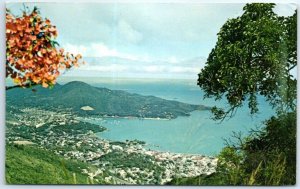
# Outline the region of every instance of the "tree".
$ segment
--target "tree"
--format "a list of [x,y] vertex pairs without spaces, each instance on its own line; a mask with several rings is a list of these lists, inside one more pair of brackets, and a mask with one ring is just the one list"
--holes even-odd
[[[243,16],[228,20],[223,26],[218,34],[218,40],[216,45],[212,50],[208,57],[206,66],[199,72],[198,85],[205,91],[205,97],[213,97],[217,100],[225,97],[229,105],[227,111],[221,108],[213,107],[214,119],[219,120],[223,120],[227,117],[231,117],[237,109],[247,102],[252,115],[258,112],[258,96],[264,96],[269,103],[276,109],[277,115],[265,121],[265,127],[257,131],[253,132],[245,138],[236,137],[238,143],[228,144],[219,155],[221,166],[218,165],[217,173],[214,177],[216,180],[214,184],[253,185],[288,185],[295,184],[296,180],[296,89],[297,79],[289,72],[297,66],[297,11],[293,16],[285,17],[278,16],[273,11],[275,4],[254,3],[245,5]],[[237,155],[243,160],[235,161]]]
[[213,97],[217,100],[225,97],[229,105],[228,111],[216,107],[212,109],[215,120],[223,120],[234,115],[235,110],[242,106],[246,100],[252,114],[258,111],[257,97],[262,94],[277,110],[277,115],[273,116],[264,122],[265,126],[257,130],[252,130],[249,136],[243,138],[240,133],[233,133],[233,139],[226,140],[226,147],[218,154],[218,164],[215,173],[207,176],[200,176],[192,178],[175,178],[171,183],[182,185],[274,185],[296,185],[296,133],[297,129],[296,118],[296,79],[289,72],[297,66],[296,44],[297,40],[297,13],[289,17],[280,17],[273,12],[274,4],[253,3],[245,6],[243,15],[227,21],[223,26],[218,34],[218,41],[208,57],[206,66],[199,72],[198,85],[205,91],[205,97]]
[[205,91],[205,97],[214,97],[217,101],[225,96],[230,107],[226,110],[215,107],[211,108],[214,115],[214,119],[218,120],[222,120],[233,115],[237,109],[243,105],[243,102],[247,101],[252,115],[258,112],[258,103],[257,99],[258,95],[265,96],[272,106],[276,108],[277,112],[295,111],[296,107],[296,79],[289,73],[297,64],[296,45],[297,41],[296,20],[296,11],[293,16],[287,17],[280,17],[273,12],[274,4],[253,3],[245,5],[243,15],[239,17],[228,20],[223,26],[218,34],[218,40],[216,45],[212,50],[208,57],[206,65],[201,71],[198,76],[198,85]]
[[78,65],[83,57],[80,55],[74,55],[64,51],[62,48],[58,48],[59,44],[55,40],[58,34],[56,26],[52,25],[51,20],[42,18],[38,9],[35,6],[31,13],[25,10],[24,9],[22,17],[14,16],[8,9],[6,12],[6,78],[11,78],[18,85],[10,87],[6,87],[7,90],[16,87],[29,87],[33,85],[41,84],[45,88],[53,86],[56,82],[56,78],[64,71]]

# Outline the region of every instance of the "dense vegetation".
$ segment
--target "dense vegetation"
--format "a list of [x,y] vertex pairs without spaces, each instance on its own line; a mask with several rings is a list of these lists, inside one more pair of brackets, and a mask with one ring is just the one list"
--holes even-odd
[[[198,110],[209,110],[210,108],[200,105],[194,105],[183,103],[176,101],[165,100],[154,96],[144,96],[136,94],[133,94],[118,90],[111,90],[104,88],[99,88],[93,87],[85,83],[75,81],[77,82],[71,82],[62,86],[57,84],[53,89],[50,90],[39,87],[34,88],[35,92],[30,89],[13,89],[8,91],[6,100],[8,104],[26,107],[40,107],[40,108],[57,110],[57,108],[71,108],[76,114],[85,115],[87,114],[92,115],[125,116],[144,117],[157,118],[155,117],[166,118],[175,118],[178,116],[188,116],[191,111]],[[85,106],[90,106],[95,110],[87,111],[80,109]]]
[[228,109],[223,109],[216,107],[212,109],[216,119],[222,119],[234,115],[236,109],[247,103],[251,114],[255,114],[259,111],[257,98],[259,95],[264,96],[269,103],[276,109],[278,113],[295,110],[296,106],[296,78],[289,72],[297,66],[297,43],[297,19],[296,11],[293,16],[287,17],[283,17],[279,16],[273,12],[274,4],[253,3],[245,6],[243,15],[236,18],[230,19],[223,25],[218,34],[218,40],[208,57],[206,65],[199,74],[198,81],[198,85],[205,91],[205,97],[213,97],[217,100],[223,98],[227,100],[229,107]]
[[231,143],[226,147],[222,151],[218,156],[219,160],[218,163],[217,172],[208,176],[201,176],[193,178],[178,178],[173,180],[168,184],[185,185],[275,185],[292,185],[296,184],[296,116],[294,111],[285,115],[270,118],[266,123],[266,127],[261,131],[253,132],[251,136],[243,139],[236,136],[237,141],[235,143]]
[[82,173],[82,169],[91,169],[91,166],[79,161],[71,160],[67,160],[46,150],[41,149],[34,146],[30,146],[18,145],[7,144],[6,147],[6,182],[9,184],[90,184],[91,182],[100,184],[104,184],[103,178],[98,178],[97,177],[98,181],[92,180],[87,177],[89,176]]
[[248,137],[243,138],[235,133],[233,139],[227,140],[227,145],[219,155],[218,167],[216,173],[206,177],[202,176],[194,178],[174,179],[170,184],[190,185],[295,185],[296,179],[296,78],[289,72],[297,66],[296,40],[297,12],[293,16],[285,17],[278,16],[273,11],[275,4],[254,3],[245,5],[243,16],[228,20],[221,29],[218,35],[218,42],[208,57],[207,64],[199,75],[198,84],[205,92],[207,97],[214,97],[218,100],[225,97],[230,107],[227,111],[213,106],[214,119],[219,120],[234,116],[234,112],[247,101],[251,115],[259,112],[257,101],[257,95],[265,96],[267,100],[276,110],[276,115],[265,121],[265,127],[252,132]]
[[61,133],[66,132],[73,135],[83,134],[89,132],[95,133],[102,132],[107,129],[104,127],[89,123],[84,122],[80,122],[78,123],[74,123],[71,125],[63,125],[55,127],[52,127],[48,125],[34,129],[38,132],[44,132],[46,135],[49,130],[50,130],[56,133]]
[[[101,126],[85,122],[81,122],[76,123],[72,123],[72,125],[66,124],[68,125],[52,126],[51,127],[51,123],[48,123],[41,127],[35,128],[37,127],[32,126],[20,125],[19,126],[13,125],[9,123],[6,123],[6,132],[8,133],[6,137],[15,137],[24,139],[29,140],[35,142],[36,138],[35,135],[39,135],[43,136],[49,135],[50,130],[58,135],[62,135],[65,132],[71,135],[75,135],[84,134],[90,132],[95,133],[102,132],[107,129]],[[6,116],[8,117],[11,115],[9,114]]]

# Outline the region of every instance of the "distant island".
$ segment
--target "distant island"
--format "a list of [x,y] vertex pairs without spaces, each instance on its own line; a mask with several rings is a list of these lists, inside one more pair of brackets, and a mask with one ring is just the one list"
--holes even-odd
[[105,88],[94,87],[86,83],[78,81],[73,81],[62,86],[58,84],[51,89],[45,89],[39,86],[28,89],[17,88],[12,90],[7,91],[6,98],[8,104],[12,105],[16,105],[24,107],[33,107],[51,110],[64,109],[68,109],[78,115],[95,115],[107,117],[126,117],[149,118],[174,119],[179,116],[189,116],[191,111],[200,110],[210,110],[210,107],[202,105],[194,105],[176,101],[174,100],[167,100],[153,96],[145,96],[127,92],[120,90],[112,90]]

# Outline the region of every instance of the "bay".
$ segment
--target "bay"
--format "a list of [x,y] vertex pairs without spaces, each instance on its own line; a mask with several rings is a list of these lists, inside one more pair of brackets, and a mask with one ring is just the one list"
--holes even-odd
[[[154,150],[166,151],[178,153],[211,155],[215,155],[219,153],[224,146],[224,139],[232,138],[233,132],[241,132],[243,136],[247,135],[251,129],[260,129],[264,126],[263,121],[270,117],[274,112],[263,97],[259,97],[259,114],[251,116],[246,104],[238,110],[232,119],[226,119],[222,122],[212,120],[210,111],[192,111],[190,116],[179,117],[170,120],[156,119],[120,118],[111,118],[89,119],[86,121],[106,127],[108,130],[98,134],[99,137],[114,141],[139,140],[147,142],[146,148]],[[213,107],[212,106],[216,105],[220,107],[226,107],[226,103],[224,100],[216,101],[213,99],[203,99],[203,91],[196,85],[195,81],[189,80],[148,80],[99,78],[76,78],[76,80],[81,80],[97,87],[104,87],[116,90],[123,90],[131,93],[135,93],[145,95],[151,95],[170,100],[174,100],[187,103],[196,104],[200,104]]]

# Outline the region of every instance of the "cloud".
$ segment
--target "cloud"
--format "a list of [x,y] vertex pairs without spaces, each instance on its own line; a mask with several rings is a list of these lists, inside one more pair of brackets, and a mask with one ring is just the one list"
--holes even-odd
[[166,71],[167,69],[167,67],[165,66],[149,65],[151,66],[145,66],[140,68],[142,69],[138,70],[141,72],[142,71],[149,73],[162,73]]
[[118,22],[117,31],[119,32],[120,36],[118,36],[122,39],[126,39],[124,40],[127,41],[127,42],[135,44],[139,42],[143,39],[143,35],[132,27],[129,23],[122,19]]
[[176,67],[171,67],[169,70],[170,73],[183,73],[187,74],[189,73],[194,74],[198,74],[200,71],[199,67],[192,67],[178,66],[174,66]]
[[111,64],[113,65],[105,65],[101,66],[103,65],[91,66],[84,66],[80,69],[84,71],[89,71],[104,72],[104,73],[111,72],[123,72],[128,71],[128,66],[119,65],[115,64]]
[[68,43],[64,45],[64,49],[69,52],[76,54],[80,54],[84,56],[85,57],[114,57],[126,59],[134,61],[140,60],[139,61],[149,62],[151,61],[149,57],[150,56],[139,56],[137,55],[120,52],[118,50],[111,48],[108,47],[102,43],[93,43],[89,45],[76,45]]
[[77,54],[81,54],[84,56],[94,56],[98,57],[113,56],[118,56],[118,52],[114,49],[110,49],[106,46],[104,44],[98,43],[92,43],[92,44],[87,46],[83,45],[74,45],[67,43],[69,44],[64,45],[65,50],[69,52]]
[[[216,4],[180,3],[116,3],[60,3],[49,2],[45,3],[25,3],[30,7],[36,6],[40,8],[42,16],[50,19],[57,27],[59,34],[57,40],[64,47],[69,44],[78,45],[82,45],[78,51],[88,55],[99,56],[106,56],[105,53],[111,56],[116,56],[137,59],[130,54],[149,54],[150,57],[163,58],[176,55],[182,59],[185,59],[197,56],[206,56],[215,44],[217,38],[216,34],[227,19],[233,15],[237,10],[241,10],[243,5],[235,4]],[[10,3],[6,6],[16,13],[21,14],[20,10],[23,6],[23,3]],[[92,49],[91,44],[103,44]],[[97,49],[101,49],[104,55],[101,55]],[[126,54],[121,54],[118,52],[126,52]],[[76,46],[71,49],[76,51]]]
[[[206,58],[202,57],[196,57],[191,59],[185,60],[181,60],[175,56],[164,59],[156,60],[152,62],[150,61],[144,61],[143,58],[139,59],[128,59],[123,57],[111,56],[103,56],[101,57],[85,57],[86,64],[79,67],[68,74],[68,75],[79,76],[80,74],[84,74],[90,76],[99,76],[99,75],[107,77],[137,77],[160,78],[164,78],[168,77],[173,78],[186,78],[195,79],[203,66]],[[123,53],[117,52],[116,55],[124,54]],[[107,53],[110,55],[114,54],[116,52],[112,53]],[[135,57],[143,57],[141,56],[135,55]],[[176,60],[176,63],[173,62]]]

